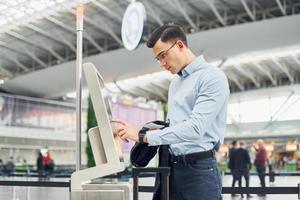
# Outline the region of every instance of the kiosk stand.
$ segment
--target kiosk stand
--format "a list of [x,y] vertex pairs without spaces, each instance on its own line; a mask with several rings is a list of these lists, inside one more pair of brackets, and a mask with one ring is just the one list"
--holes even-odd
[[114,174],[125,170],[119,138],[115,135],[114,127],[110,124],[111,116],[111,111],[106,97],[101,93],[104,85],[102,77],[95,67],[92,63],[87,63],[83,65],[83,70],[85,75],[96,117],[98,126],[90,129],[88,133],[96,165],[96,166],[74,172],[71,177],[71,187],[70,196],[71,200],[94,200],[98,199],[113,200],[126,200],[133,199],[129,196],[131,195],[132,186],[128,183],[111,183],[95,184],[91,183],[92,179]]

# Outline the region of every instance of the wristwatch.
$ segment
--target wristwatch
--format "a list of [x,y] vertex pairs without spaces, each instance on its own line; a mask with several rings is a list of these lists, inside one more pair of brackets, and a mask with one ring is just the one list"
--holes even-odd
[[145,137],[147,130],[148,132],[149,128],[143,127],[139,132],[138,134],[139,138],[139,143],[143,144],[144,142],[144,135]]

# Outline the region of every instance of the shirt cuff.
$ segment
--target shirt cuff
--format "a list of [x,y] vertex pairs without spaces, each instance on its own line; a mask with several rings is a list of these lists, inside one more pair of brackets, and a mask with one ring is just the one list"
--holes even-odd
[[163,132],[162,130],[150,130],[152,131],[147,131],[146,133],[148,145],[151,146],[157,146],[161,144],[162,144],[162,140],[161,137],[160,137]]

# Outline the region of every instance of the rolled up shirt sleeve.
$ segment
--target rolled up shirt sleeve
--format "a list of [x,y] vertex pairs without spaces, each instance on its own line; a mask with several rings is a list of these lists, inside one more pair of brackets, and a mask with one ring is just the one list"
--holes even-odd
[[220,110],[227,102],[229,95],[229,90],[227,78],[223,74],[217,73],[213,76],[210,76],[208,80],[202,85],[201,89],[198,93],[195,104],[189,118],[185,121],[183,121],[173,126],[166,128],[162,130],[158,130],[146,131],[147,139],[149,146],[152,146],[168,144],[174,144],[183,142],[196,140],[202,137],[209,129],[212,125],[216,118]]

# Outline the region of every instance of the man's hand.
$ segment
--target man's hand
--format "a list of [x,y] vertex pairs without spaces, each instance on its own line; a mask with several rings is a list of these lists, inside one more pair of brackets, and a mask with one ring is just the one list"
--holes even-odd
[[111,120],[112,123],[115,123],[119,125],[117,129],[116,128],[118,136],[125,141],[128,142],[128,140],[131,140],[137,142],[139,141],[139,137],[138,135],[139,131],[136,127],[129,123],[125,121],[121,120]]

